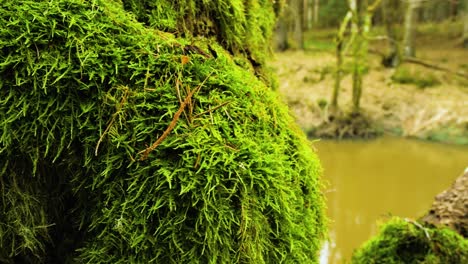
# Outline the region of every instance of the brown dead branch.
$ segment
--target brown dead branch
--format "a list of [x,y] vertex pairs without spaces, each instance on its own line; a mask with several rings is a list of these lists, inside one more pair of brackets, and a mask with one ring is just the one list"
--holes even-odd
[[187,95],[185,99],[180,106],[178,110],[175,114],[172,120],[169,125],[160,137],[149,147],[144,150],[141,151],[137,154],[142,155],[140,159],[141,160],[146,160],[150,152],[157,148],[160,144],[169,134],[172,131],[176,124],[181,114],[184,110],[190,99],[193,95],[197,89],[193,89],[192,92]]
[[[410,63],[419,65],[431,69],[445,72],[451,74],[455,75],[468,79],[468,74],[459,71],[455,71],[451,69],[434,64],[430,62],[419,59],[412,57],[405,57],[402,59],[404,64],[405,63]],[[374,49],[369,49],[369,52],[375,54],[385,57],[384,53],[378,50]]]
[[187,105],[190,104],[192,96],[202,87],[211,74],[209,74],[202,83],[188,93],[184,100],[180,105],[179,109],[178,110],[174,115],[173,119],[172,120],[166,129],[160,137],[149,147],[137,153],[141,156],[140,160],[142,161],[147,159],[150,152],[156,149],[161,143],[170,133],[174,128],[180,116],[184,110]]
[[468,74],[466,74],[462,72],[456,71],[430,63],[426,61],[421,60],[413,57],[405,57],[402,62],[406,62],[416,64],[423,66],[427,68],[433,69],[445,72],[452,74],[468,79]]

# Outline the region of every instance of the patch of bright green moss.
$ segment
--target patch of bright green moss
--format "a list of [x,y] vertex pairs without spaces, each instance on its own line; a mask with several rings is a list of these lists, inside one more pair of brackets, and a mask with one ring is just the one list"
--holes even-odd
[[382,226],[379,234],[367,242],[355,252],[352,258],[352,263],[359,264],[371,264],[375,263],[398,264],[410,264],[414,263],[427,264],[460,263],[467,263],[468,259],[468,241],[452,230],[444,227],[439,228],[423,226],[422,224],[415,222],[398,218],[394,218]]

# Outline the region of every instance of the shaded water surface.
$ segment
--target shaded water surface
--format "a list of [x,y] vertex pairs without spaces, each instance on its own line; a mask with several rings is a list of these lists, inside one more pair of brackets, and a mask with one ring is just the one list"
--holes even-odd
[[450,186],[453,181],[459,176],[468,165],[468,147],[446,145],[415,140],[384,137],[370,141],[321,141],[314,144],[322,163],[324,170],[324,179],[328,183],[326,187],[328,214],[331,221],[329,232],[330,240],[322,252],[321,264],[348,263],[353,250],[361,244],[377,231],[376,222],[385,220],[391,215],[412,218],[420,217],[426,212],[432,203],[434,196]]

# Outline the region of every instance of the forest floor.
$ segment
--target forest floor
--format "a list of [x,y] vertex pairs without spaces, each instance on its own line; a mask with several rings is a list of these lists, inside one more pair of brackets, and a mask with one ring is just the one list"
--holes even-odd
[[[438,24],[440,25],[425,25],[419,28],[416,41],[416,57],[433,65],[450,69],[452,73],[437,70],[411,63],[405,63],[396,69],[386,68],[381,65],[382,56],[374,52],[368,54],[369,67],[363,81],[363,92],[361,100],[362,115],[358,119],[365,119],[363,129],[371,132],[359,133],[359,131],[354,133],[358,138],[373,135],[377,132],[458,144],[468,144],[468,78],[460,77],[452,72],[458,72],[468,76],[468,50],[462,48],[460,34],[453,30],[446,30],[450,25]],[[312,137],[340,136],[344,134],[328,133],[326,128],[333,122],[330,118],[329,103],[334,83],[334,74],[336,61],[333,40],[334,33],[331,29],[307,33],[305,51],[289,51],[275,54],[270,64],[275,69],[279,79],[279,90],[295,115],[300,126]],[[345,75],[342,81],[339,99],[339,105],[344,113],[351,109],[351,56],[345,56],[344,69]],[[370,43],[370,50],[386,53],[386,42],[381,40]],[[340,126],[354,122],[340,122]]]

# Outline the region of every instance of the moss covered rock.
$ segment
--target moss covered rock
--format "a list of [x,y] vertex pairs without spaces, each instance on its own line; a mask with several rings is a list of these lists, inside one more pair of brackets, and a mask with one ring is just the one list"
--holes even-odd
[[424,264],[464,263],[468,263],[468,241],[451,229],[443,227],[439,228],[424,226],[423,224],[406,219],[394,218],[382,226],[379,234],[367,242],[355,252],[352,259],[352,263],[361,264],[371,264],[376,263],[397,264],[426,263]]
[[[318,179],[320,168],[317,158],[283,105],[255,68],[263,67],[261,56],[266,48],[261,46],[269,39],[273,8],[271,1],[218,1],[214,4],[201,5],[198,1],[116,1],[91,0],[23,1],[3,0],[0,15],[0,172],[0,263],[314,263],[324,232],[323,200]],[[261,9],[262,13],[250,12]]]

